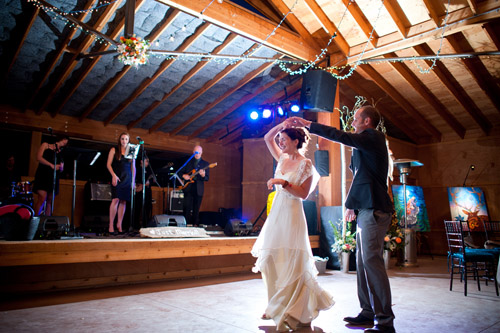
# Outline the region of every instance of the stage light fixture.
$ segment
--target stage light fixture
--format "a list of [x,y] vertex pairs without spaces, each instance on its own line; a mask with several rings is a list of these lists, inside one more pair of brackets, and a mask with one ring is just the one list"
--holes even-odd
[[266,108],[263,109],[262,114],[263,119],[267,119],[271,118],[272,114],[272,113],[271,109],[266,107]]
[[290,109],[291,111],[296,113],[300,111],[300,108],[298,104],[292,104]]
[[279,117],[281,117],[285,116],[285,112],[282,106],[280,105],[278,105],[276,109],[276,111]]
[[254,120],[258,120],[259,116],[259,113],[256,111],[254,110],[250,112],[250,119]]

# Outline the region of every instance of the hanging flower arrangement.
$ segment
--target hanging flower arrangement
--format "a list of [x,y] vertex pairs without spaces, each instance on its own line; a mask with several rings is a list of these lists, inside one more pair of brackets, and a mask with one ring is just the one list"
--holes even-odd
[[134,34],[131,38],[120,37],[120,43],[117,48],[119,54],[118,59],[126,65],[131,65],[137,67],[146,63],[149,56],[148,50],[150,46],[150,42],[147,40],[143,40],[139,37],[135,37]]

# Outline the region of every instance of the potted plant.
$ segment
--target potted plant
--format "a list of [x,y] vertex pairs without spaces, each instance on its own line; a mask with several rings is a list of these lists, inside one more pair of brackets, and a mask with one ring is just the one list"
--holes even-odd
[[[356,247],[356,233],[351,231],[351,222],[346,223],[345,234],[343,235],[340,233],[336,225],[330,222],[333,228],[335,238],[335,242],[332,246],[332,250],[338,254],[341,261],[341,268],[342,272],[347,273],[349,269],[349,259],[350,253],[355,251]],[[343,226],[344,220],[340,219]]]

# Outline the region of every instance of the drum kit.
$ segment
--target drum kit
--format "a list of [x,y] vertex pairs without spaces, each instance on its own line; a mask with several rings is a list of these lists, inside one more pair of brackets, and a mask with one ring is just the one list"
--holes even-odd
[[32,183],[28,181],[23,181],[21,182],[12,182],[11,187],[11,195],[9,199],[10,202],[21,203],[33,207],[33,200]]

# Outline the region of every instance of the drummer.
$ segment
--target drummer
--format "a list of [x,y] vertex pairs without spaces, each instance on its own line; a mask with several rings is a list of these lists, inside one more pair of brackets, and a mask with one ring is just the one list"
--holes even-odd
[[20,172],[16,169],[15,164],[15,157],[13,153],[9,153],[6,158],[2,164],[2,170],[0,173],[0,200],[2,201],[8,198],[13,196],[16,184],[21,181],[21,177]]

